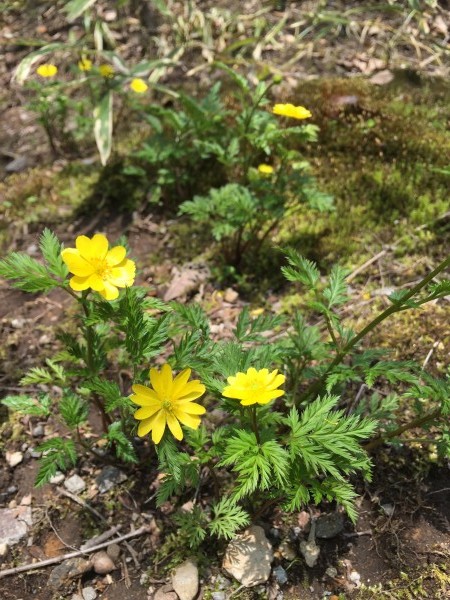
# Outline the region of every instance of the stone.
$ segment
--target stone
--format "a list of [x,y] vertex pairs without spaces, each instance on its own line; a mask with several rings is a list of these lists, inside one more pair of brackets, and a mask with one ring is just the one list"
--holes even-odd
[[84,491],[86,488],[86,484],[82,478],[79,475],[75,474],[64,481],[64,487],[70,492],[75,494]]
[[112,465],[107,465],[109,466],[105,466],[95,480],[100,493],[104,493],[108,491],[117,485],[123,482],[127,479],[126,475],[116,467]]
[[359,587],[361,584],[361,576],[357,571],[353,570],[352,570],[349,575],[349,580],[357,587]]
[[116,567],[112,559],[109,554],[105,551],[101,551],[94,554],[91,558],[91,560],[95,573],[102,575],[108,574],[113,571]]
[[270,544],[266,537],[263,529],[259,526],[252,526],[243,533],[237,536],[228,544],[223,561],[223,568],[238,581],[246,587],[250,587],[264,583],[268,580],[271,570],[271,563],[273,559],[273,552]]
[[193,600],[197,595],[199,587],[199,576],[197,564],[193,559],[188,559],[176,568],[172,573],[171,579],[173,588],[177,594],[180,600]]
[[1,542],[8,545],[12,545],[16,544],[28,534],[28,528],[32,526],[32,514],[30,506],[19,506],[15,508],[8,508],[0,509],[0,538]]
[[317,538],[328,539],[335,537],[343,530],[344,526],[344,519],[342,514],[338,512],[332,512],[334,513],[320,515],[316,521],[316,525],[315,534]]
[[216,591],[218,592],[212,592],[211,596],[212,600],[226,600],[226,596],[225,592],[221,591]]
[[50,483],[56,485],[57,485],[63,482],[65,478],[65,475],[62,473],[58,471],[57,471],[54,476],[53,475],[50,479]]
[[153,600],[178,600],[178,597],[176,593],[170,584],[166,584],[157,590],[153,597]]
[[23,453],[18,451],[14,452],[11,452],[7,451],[5,456],[8,464],[12,469],[23,461]]
[[273,574],[276,580],[279,585],[283,585],[288,582],[288,577],[286,572],[284,568],[280,565],[273,569]]
[[8,551],[8,545],[5,543],[0,543],[0,557],[5,557]]
[[307,542],[303,540],[300,544],[300,550],[305,559],[307,566],[311,568],[314,567],[317,562],[320,552],[320,548],[316,544],[314,540],[312,540]]
[[48,581],[48,585],[55,590],[68,586],[72,580],[82,575],[91,569],[91,562],[81,558],[73,558],[65,561],[53,569],[50,574]]
[[121,552],[121,549],[119,545],[115,543],[111,543],[107,548],[106,551],[108,555],[114,562],[118,560],[120,556]]
[[31,431],[31,435],[34,437],[44,437],[45,433],[45,430],[43,425],[41,424],[43,423],[38,423]]
[[82,596],[83,600],[95,600],[97,597],[97,593],[95,589],[91,586],[89,586],[82,589]]
[[295,548],[293,544],[286,540],[284,540],[280,545],[278,549],[279,552],[283,558],[289,561],[295,560],[296,557],[297,559],[297,553]]
[[9,173],[16,173],[24,170],[28,167],[29,163],[28,158],[24,156],[16,156],[13,160],[6,164],[5,171]]
[[227,288],[224,293],[224,300],[229,303],[233,303],[237,300],[239,296],[238,292],[231,288]]

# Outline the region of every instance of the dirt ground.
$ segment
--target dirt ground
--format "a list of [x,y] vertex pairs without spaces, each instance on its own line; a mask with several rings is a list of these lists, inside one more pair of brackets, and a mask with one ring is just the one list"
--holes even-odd
[[[450,598],[450,464],[432,459],[426,445],[410,443],[378,450],[373,458],[375,478],[370,484],[357,483],[360,494],[359,520],[354,527],[346,519],[342,530],[330,539],[318,540],[321,552],[318,564],[311,570],[298,555],[299,543],[308,537],[309,511],[291,515],[275,512],[262,515],[259,521],[275,549],[275,563],[285,568],[289,582],[280,585],[273,577],[266,588],[240,591],[233,597],[251,599],[319,600],[325,597],[337,600]],[[27,538],[0,558],[0,570],[39,561],[76,550],[83,542],[114,526],[121,526],[120,534],[145,526],[145,533],[126,542],[111,574],[99,575],[89,571],[56,590],[48,585],[53,566],[0,579],[0,600],[54,600],[71,597],[87,586],[93,586],[101,600],[146,600],[167,581],[171,566],[179,559],[170,516],[174,509],[170,503],[156,510],[154,495],[157,477],[154,461],[145,468],[128,470],[126,480],[102,495],[94,482],[104,466],[85,456],[74,471],[83,477],[88,487],[81,500],[65,495],[57,483],[34,488],[37,462],[32,450],[41,440],[32,435],[39,422],[34,418],[8,417],[6,410],[0,409],[0,508],[32,505],[34,522]],[[442,1],[436,10],[426,9],[421,20],[407,13],[371,11],[364,2],[331,2],[321,20],[311,20],[311,36],[294,46],[295,23],[318,11],[318,2],[290,2],[283,12],[283,2],[246,2],[239,8],[247,18],[263,7],[268,33],[249,60],[256,61],[262,57],[284,73],[287,85],[296,86],[301,79],[331,73],[352,76],[363,73],[367,78],[400,65],[443,77],[448,76],[448,2]],[[49,41],[64,39],[68,30],[52,2],[14,3],[4,12],[1,28],[0,69],[2,107],[0,115],[0,157],[3,167],[16,156],[26,156],[28,168],[58,169],[68,158],[52,158],[33,114],[23,108],[24,92],[10,82],[11,72],[29,49],[26,41],[38,36]],[[12,290],[0,280],[0,396],[20,392],[18,382],[23,372],[52,355],[57,347],[54,329],[62,324],[73,301],[60,290],[43,297]],[[140,268],[139,283],[150,286],[153,294],[162,295],[173,276],[173,228],[165,219],[150,213],[119,216],[105,212],[67,218],[62,214],[52,220],[60,239],[68,245],[76,235],[103,231],[113,239],[125,233]],[[150,21],[167,48],[176,40],[176,30],[169,31],[160,16],[140,10],[134,21],[119,11],[118,39],[130,57],[142,49],[143,21]],[[214,280],[194,292],[208,310],[219,335],[226,335],[247,300],[239,295],[218,302]],[[21,220],[1,226],[10,229],[3,249],[35,252],[39,234],[47,220],[24,225]],[[209,600],[221,568],[224,545],[204,549],[200,562],[201,597]],[[200,38],[204,53],[215,51],[217,40],[226,45],[237,35],[233,24],[225,25],[227,12],[216,16],[219,35],[211,40]],[[193,16],[186,16],[182,3],[173,3],[175,11],[186,18],[194,35],[201,36]],[[23,452],[23,462],[9,468],[5,452]],[[311,510],[313,517],[335,513],[335,507],[324,504]],[[51,418],[43,424],[46,436],[54,434],[60,426]],[[287,18],[279,36],[269,36],[271,29],[281,18]],[[199,59],[193,48],[187,48],[185,55],[194,67]],[[90,416],[90,428],[95,435],[99,419],[94,411]],[[206,485],[198,499],[206,505],[210,496]],[[213,4],[198,2],[198,11],[212,10]],[[293,555],[281,550],[285,541],[293,547]],[[334,18],[344,15],[339,26]],[[129,34],[134,43],[125,43]],[[218,6],[225,11],[229,3]]]

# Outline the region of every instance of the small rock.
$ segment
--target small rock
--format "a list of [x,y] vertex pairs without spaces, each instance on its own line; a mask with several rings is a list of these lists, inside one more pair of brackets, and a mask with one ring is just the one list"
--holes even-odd
[[39,423],[39,424],[32,428],[32,436],[35,437],[43,437],[45,434],[45,432],[43,424]]
[[287,574],[284,568],[280,565],[273,570],[273,574],[276,580],[279,585],[284,585],[288,580]]
[[98,574],[104,575],[111,572],[116,568],[114,563],[112,559],[107,552],[101,551],[96,553],[91,557],[91,561],[95,572]]
[[392,82],[394,78],[394,75],[390,70],[386,69],[381,71],[380,71],[370,77],[369,80],[372,84],[379,85],[386,85]]
[[42,452],[40,452],[33,449],[35,448],[29,448],[28,452],[26,453],[32,458],[41,458],[42,454]]
[[109,464],[108,466],[104,467],[100,473],[96,478],[96,483],[100,493],[104,493],[108,491],[117,485],[125,481],[127,477],[124,473],[114,466]]
[[121,549],[119,545],[115,543],[113,543],[108,546],[106,551],[109,557],[115,562],[119,559],[121,553]]
[[83,597],[82,596],[78,594],[74,594],[71,598],[71,600],[83,600]]
[[0,540],[5,544],[12,545],[17,543],[28,534],[28,528],[32,526],[32,514],[30,506],[20,506],[16,508],[8,508],[0,509]]
[[48,581],[48,585],[54,589],[59,589],[68,585],[72,579],[79,577],[91,569],[91,562],[81,558],[73,558],[65,561],[53,569],[50,574]]
[[338,572],[336,568],[331,566],[332,567],[328,567],[325,572],[326,575],[331,578],[335,578],[337,576]]
[[212,592],[211,596],[212,598],[212,600],[226,600],[226,593],[222,591],[218,591],[216,592]]
[[50,478],[50,483],[56,485],[57,485],[63,482],[65,478],[65,475],[62,473],[58,471],[57,471],[54,476]]
[[301,511],[298,515],[297,520],[298,518],[298,524],[300,528],[304,531],[308,531],[310,525],[311,517],[310,513],[306,511]]
[[22,329],[26,321],[24,318],[19,317],[11,320],[11,326],[16,329]]
[[83,600],[95,600],[97,597],[97,593],[95,589],[91,586],[89,586],[82,589],[82,596]]
[[279,552],[283,558],[290,561],[294,560],[297,556],[297,553],[293,544],[286,540],[284,540],[280,545],[278,549]]
[[394,514],[395,508],[394,504],[388,503],[384,504],[381,504],[380,506],[386,515],[390,517]]
[[10,173],[14,173],[19,172],[25,170],[28,166],[29,162],[26,156],[17,156],[15,159],[10,162],[6,164],[5,169],[6,172]]
[[22,506],[30,506],[32,502],[32,496],[33,495],[29,494],[25,496],[24,496],[21,501],[20,504]]
[[318,559],[320,553],[320,549],[314,541],[302,541],[300,544],[300,550],[305,559],[307,566],[311,568],[314,567]]
[[329,539],[337,536],[343,530],[344,526],[344,519],[342,514],[338,512],[333,513],[320,515],[316,521],[316,528],[315,533],[316,537],[324,539]]
[[349,580],[353,583],[354,583],[356,587],[359,587],[361,583],[361,576],[357,571],[353,570],[352,570],[349,575]]
[[252,526],[243,533],[235,537],[227,546],[222,566],[226,571],[246,587],[258,585],[267,581],[270,575],[273,556],[272,548],[266,537],[263,529],[258,526]]
[[5,557],[8,551],[8,545],[5,543],[0,543],[0,557]]
[[231,288],[227,288],[224,293],[223,297],[226,302],[231,303],[235,302],[237,299],[239,295],[237,291],[236,291]]
[[170,584],[166,584],[157,590],[153,597],[153,600],[178,600],[178,597],[176,593]]
[[12,469],[23,461],[23,453],[18,451],[16,452],[11,452],[7,451],[5,456],[8,464]]
[[82,478],[79,475],[75,474],[64,481],[64,486],[69,492],[74,493],[80,493],[86,489],[86,484]]
[[192,559],[188,559],[175,569],[172,574],[172,585],[180,600],[193,600],[197,595],[199,587],[199,575],[197,565]]

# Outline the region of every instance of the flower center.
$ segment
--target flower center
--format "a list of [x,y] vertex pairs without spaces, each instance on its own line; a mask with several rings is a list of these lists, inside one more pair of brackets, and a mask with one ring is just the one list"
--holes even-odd
[[98,276],[103,279],[107,279],[111,274],[111,270],[105,259],[93,258],[90,261],[90,262]]
[[162,409],[167,412],[171,413],[173,412],[173,408],[172,403],[170,399],[165,398],[162,402]]

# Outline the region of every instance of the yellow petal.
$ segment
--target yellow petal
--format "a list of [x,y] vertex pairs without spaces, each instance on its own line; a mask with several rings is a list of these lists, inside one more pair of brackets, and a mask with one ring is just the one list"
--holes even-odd
[[124,287],[133,285],[134,281],[135,273],[135,263],[128,259],[116,266],[110,269],[110,274],[107,279],[114,285],[120,287]]
[[242,395],[246,393],[246,390],[242,388],[238,387],[234,385],[228,385],[230,386],[225,386],[225,387],[222,392],[222,396],[233,399],[241,399]]
[[178,402],[174,405],[174,409],[191,415],[198,415],[203,414],[207,411],[205,407],[196,403],[189,401],[185,402]]
[[203,395],[205,390],[203,385],[203,390],[199,391],[194,391],[187,394],[182,394],[184,395],[177,399],[174,402],[181,403],[188,401],[189,402],[193,400],[197,399]]
[[95,234],[91,241],[91,249],[94,256],[102,259],[106,257],[108,250],[109,244],[107,238],[102,234]]
[[166,416],[164,412],[160,411],[155,415],[155,419],[152,425],[152,440],[156,445],[160,442],[163,436],[165,430],[166,424]]
[[104,289],[103,290],[98,292],[108,301],[115,300],[119,295],[119,291],[116,287],[105,280],[104,282],[103,280],[104,285]]
[[157,412],[162,409],[160,403],[150,406],[146,406],[139,409],[134,413],[134,418],[138,420],[142,420],[147,419],[151,417]]
[[125,258],[126,254],[126,248],[122,246],[116,246],[109,250],[106,256],[106,261],[109,266],[115,266],[122,262]]
[[96,273],[94,273],[89,277],[88,282],[89,280],[89,285],[94,291],[103,292],[103,291],[105,287],[105,281]]
[[83,235],[76,238],[76,248],[82,256],[88,259],[92,258],[93,255],[91,251],[91,239]]
[[284,384],[286,379],[285,375],[281,374],[279,374],[275,376],[273,380],[268,387],[270,387],[270,389],[274,389]]
[[188,381],[191,374],[191,369],[187,368],[180,372],[175,378],[173,382],[173,386],[172,395],[173,399],[177,399],[182,393],[186,384]]
[[197,429],[201,423],[201,419],[196,416],[192,416],[180,410],[174,409],[173,413],[176,418],[184,425],[188,427],[193,429]]
[[75,276],[70,279],[69,284],[71,288],[75,291],[83,291],[89,289],[89,277],[83,277]]
[[130,396],[130,398],[133,402],[142,406],[152,403],[156,401],[161,402],[157,395],[155,391],[151,389],[146,386],[139,384],[133,384],[132,389],[135,395]]
[[183,432],[180,425],[178,421],[173,415],[169,414],[168,413],[166,417],[167,419],[167,423],[170,430],[174,437],[178,440],[182,440],[183,438]]
[[169,364],[165,363],[162,367],[161,372],[161,383],[167,395],[171,394],[173,386],[173,377],[172,370]]
[[61,251],[61,256],[63,260],[67,266],[70,272],[77,276],[84,277],[88,276],[93,273],[94,269],[91,264],[84,259],[80,254],[78,250],[74,248],[68,248]]
[[[193,380],[187,383],[186,383],[178,399],[182,400],[185,399],[193,399],[198,397],[202,395],[205,391],[205,386],[198,380]],[[197,394],[193,397],[192,394]]]
[[139,437],[142,437],[146,435],[152,430],[156,417],[156,415],[153,415],[153,416],[140,422],[138,428],[137,433]]

